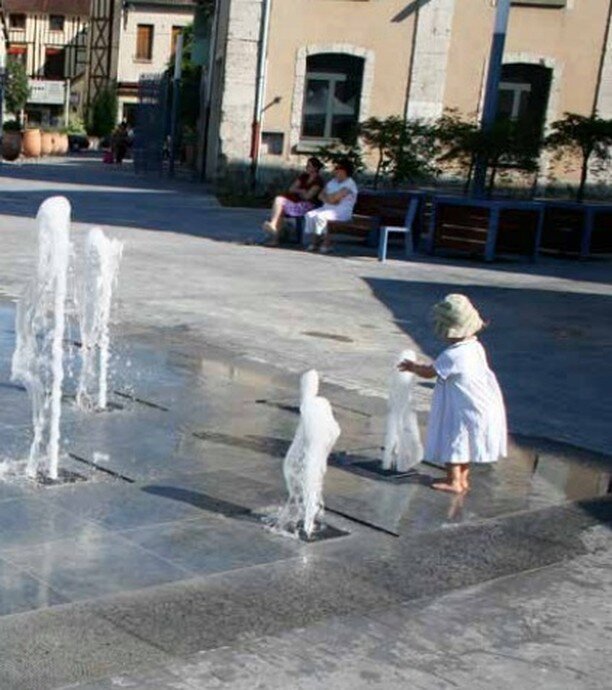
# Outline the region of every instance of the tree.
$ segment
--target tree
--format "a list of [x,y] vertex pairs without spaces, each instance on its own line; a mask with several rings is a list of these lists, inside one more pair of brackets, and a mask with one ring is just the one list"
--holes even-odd
[[557,151],[557,159],[568,153],[580,156],[580,180],[576,196],[578,203],[583,201],[590,167],[594,161],[598,172],[602,172],[606,167],[609,160],[609,148],[612,144],[612,120],[600,119],[595,113],[591,116],[585,116],[574,113],[565,113],[564,118],[555,122],[551,126],[551,133],[546,139],[545,144],[549,148]]
[[24,65],[20,61],[13,58],[8,58],[6,66],[6,80],[4,96],[7,111],[13,114],[19,120],[21,111],[25,108],[30,92],[27,75]]
[[363,157],[363,151],[361,147],[358,143],[352,143],[334,142],[328,145],[320,147],[316,152],[316,156],[325,163],[329,163],[333,166],[343,159],[348,159],[353,165],[355,174],[361,172],[365,169]]
[[100,137],[104,137],[110,135],[114,129],[116,124],[118,104],[117,99],[116,90],[114,86],[110,86],[98,92],[93,102],[91,110],[89,132],[94,135]]
[[438,163],[443,164],[449,162],[455,163],[463,170],[466,177],[464,190],[468,191],[471,183],[476,161],[479,157],[483,158],[489,175],[487,189],[489,194],[493,193],[500,170],[518,170],[525,173],[537,173],[539,154],[541,143],[534,137],[532,129],[524,129],[520,123],[507,119],[498,119],[489,130],[485,131],[474,121],[464,121],[455,112],[451,111],[437,121],[435,129],[440,151]]
[[376,150],[378,157],[374,185],[377,186],[381,176],[389,179],[394,187],[406,182],[413,182],[425,179],[436,172],[433,162],[436,145],[434,131],[430,125],[419,119],[410,120],[397,116],[392,116],[383,120],[371,118],[360,125],[359,133],[365,144]]
[[[181,58],[180,110],[180,122],[184,128],[196,129],[200,110],[200,85],[202,68],[192,60],[192,53],[195,39],[193,23],[182,29],[183,39],[183,44]],[[166,72],[171,83],[174,71],[175,55],[170,58]],[[168,94],[168,106],[170,107],[172,95],[170,88]]]
[[437,164],[443,167],[448,163],[452,164],[455,172],[459,172],[465,177],[464,193],[468,193],[471,183],[478,149],[477,142],[479,127],[475,121],[462,120],[456,110],[449,110],[438,119],[434,126],[434,134],[438,143],[438,155]]

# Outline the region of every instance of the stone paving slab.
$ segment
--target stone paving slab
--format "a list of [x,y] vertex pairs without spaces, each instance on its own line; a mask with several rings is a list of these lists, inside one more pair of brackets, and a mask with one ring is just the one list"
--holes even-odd
[[405,689],[444,690],[458,688],[468,690],[515,690],[519,687],[555,690],[604,690],[609,686],[608,663],[610,603],[604,594],[612,578],[611,531],[604,526],[584,534],[587,541],[594,537],[593,552],[564,564],[504,578],[438,597],[406,603],[361,615],[347,615],[276,635],[239,641],[229,646],[206,651],[137,673],[121,674],[80,685],[68,686],[80,690],[109,690],[120,687],[162,690],[224,688],[228,690],[272,689],[327,690]]

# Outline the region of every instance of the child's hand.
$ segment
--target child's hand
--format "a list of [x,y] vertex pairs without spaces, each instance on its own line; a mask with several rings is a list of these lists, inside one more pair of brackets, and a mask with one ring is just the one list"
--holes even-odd
[[401,371],[404,372],[409,372],[414,373],[415,369],[415,362],[411,360],[406,359],[399,363],[397,368]]

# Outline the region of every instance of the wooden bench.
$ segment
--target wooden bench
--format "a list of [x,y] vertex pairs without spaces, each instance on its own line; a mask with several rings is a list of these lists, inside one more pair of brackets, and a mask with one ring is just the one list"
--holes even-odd
[[412,241],[418,240],[421,226],[419,213],[425,193],[414,191],[390,191],[364,190],[359,193],[352,219],[348,221],[330,221],[327,226],[328,234],[333,235],[349,235],[363,238],[369,246],[374,247],[379,246],[381,228],[404,228],[411,200],[418,199],[419,205],[412,224],[413,230]]
[[477,256],[483,256],[486,261],[494,261],[496,254],[513,254],[526,255],[533,259],[537,257],[543,222],[543,207],[541,203],[510,200],[485,200],[456,197],[439,196],[434,198],[428,241],[428,251],[433,254],[438,249],[458,251]]

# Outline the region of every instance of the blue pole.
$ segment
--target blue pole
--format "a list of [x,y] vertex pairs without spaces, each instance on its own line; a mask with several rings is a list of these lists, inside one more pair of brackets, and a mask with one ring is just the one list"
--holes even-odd
[[[481,123],[481,131],[486,132],[491,130],[496,120],[501,74],[511,0],[497,0],[497,6],[494,33],[491,48]],[[474,177],[474,196],[481,197],[485,195],[487,164],[486,156],[480,155],[476,162]]]
[[172,105],[171,116],[170,139],[169,164],[169,177],[174,177],[175,167],[175,161],[177,153],[177,146],[179,118],[181,77],[182,75],[182,62],[183,44],[184,38],[181,32],[177,38],[175,49],[175,59],[174,72],[172,86]]

